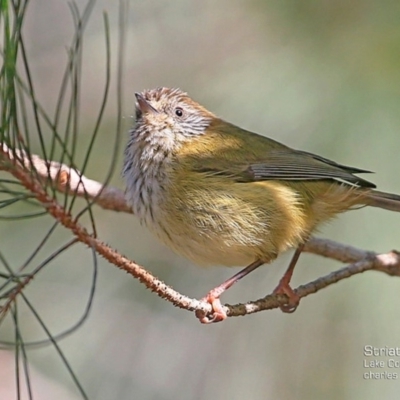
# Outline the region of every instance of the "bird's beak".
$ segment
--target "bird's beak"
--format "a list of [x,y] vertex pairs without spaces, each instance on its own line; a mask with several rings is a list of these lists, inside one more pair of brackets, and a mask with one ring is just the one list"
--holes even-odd
[[159,112],[152,106],[151,106],[149,102],[139,93],[135,93],[135,94],[137,101],[138,109],[139,109],[141,113],[145,114],[150,113],[156,114]]

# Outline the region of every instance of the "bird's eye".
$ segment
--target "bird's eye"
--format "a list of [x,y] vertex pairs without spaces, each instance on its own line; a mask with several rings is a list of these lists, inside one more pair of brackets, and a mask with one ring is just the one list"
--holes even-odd
[[178,106],[175,110],[175,115],[179,117],[182,117],[183,115],[183,109],[179,107]]

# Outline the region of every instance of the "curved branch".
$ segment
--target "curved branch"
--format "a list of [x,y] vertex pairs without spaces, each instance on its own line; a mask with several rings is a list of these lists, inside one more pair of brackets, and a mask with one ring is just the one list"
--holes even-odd
[[[56,187],[58,191],[95,201],[95,203],[104,209],[128,213],[132,213],[131,208],[127,205],[123,191],[115,187],[109,186],[105,186],[98,182],[84,176],[79,170],[54,161],[46,161],[35,155],[28,155],[25,151],[16,149],[11,149],[3,142],[1,152],[6,156],[9,161],[17,161],[20,167],[30,170],[34,170],[44,183],[50,180]],[[7,163],[0,160],[0,170],[8,170]]]
[[[51,215],[74,234],[78,240],[92,248],[111,263],[130,274],[159,296],[176,306],[191,311],[200,311],[207,314],[212,312],[211,305],[205,302],[190,298],[179,293],[151,274],[144,268],[123,256],[118,252],[89,233],[67,213],[63,207],[47,194],[43,187],[41,180],[55,180],[59,190],[64,191],[91,198],[104,208],[118,211],[131,212],[123,197],[123,192],[115,188],[106,188],[99,183],[84,177],[76,170],[55,162],[46,162],[35,156],[29,157],[23,152],[13,152],[3,144],[0,148],[0,168],[9,172],[23,184],[38,199]],[[311,238],[305,247],[304,251],[351,264],[347,266],[299,287],[295,291],[301,299],[339,281],[369,270],[380,271],[392,276],[400,276],[400,254],[395,251],[384,254],[378,254],[323,239]],[[277,308],[286,303],[288,299],[285,295],[268,295],[263,298],[246,304],[228,305],[224,306],[228,316],[241,316],[265,310]],[[28,170],[32,168],[36,169],[41,179],[38,179]],[[6,306],[1,312],[5,312]]]
[[[304,285],[298,287],[294,291],[301,299],[342,280],[363,272],[370,270],[374,270],[384,272],[391,276],[400,276],[400,254],[394,251],[383,254],[377,254],[353,248],[347,253],[348,246],[330,241],[312,238],[306,247],[306,251],[316,254],[335,259],[342,258],[353,258],[357,252],[361,257],[358,261]],[[286,304],[288,299],[285,295],[268,295],[263,298],[246,304],[240,304],[232,306],[225,306],[228,316],[241,316],[265,310],[274,309],[282,305]],[[361,256],[365,254],[365,259]]]

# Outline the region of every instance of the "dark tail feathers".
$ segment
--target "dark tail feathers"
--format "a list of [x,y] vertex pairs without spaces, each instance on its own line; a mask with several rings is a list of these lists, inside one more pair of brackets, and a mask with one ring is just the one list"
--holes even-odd
[[384,209],[393,211],[400,212],[400,195],[392,194],[373,190],[369,192],[366,203],[370,206],[377,207]]

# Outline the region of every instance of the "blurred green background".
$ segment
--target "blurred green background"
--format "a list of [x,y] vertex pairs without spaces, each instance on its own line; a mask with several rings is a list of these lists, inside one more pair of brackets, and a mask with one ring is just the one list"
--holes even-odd
[[[159,86],[179,87],[222,118],[290,145],[350,165],[375,171],[377,175],[365,177],[374,181],[381,190],[400,193],[400,3],[387,0],[284,1],[186,0],[152,2],[131,0],[129,6],[124,118],[125,130],[133,123],[134,92]],[[129,276],[100,259],[100,274],[95,303],[88,321],[78,332],[59,343],[91,399],[308,399],[398,399],[400,380],[363,380],[364,346],[400,346],[400,280],[375,272],[353,277],[303,300],[297,311],[289,316],[275,310],[202,327],[191,313],[179,310],[155,296]],[[99,237],[142,265],[184,294],[198,298],[235,272],[228,269],[202,269],[177,256],[157,242],[132,216],[95,209]],[[25,38],[40,102],[53,111],[73,26],[66,0],[37,0],[30,4],[25,25]],[[55,334],[72,324],[81,313],[90,288],[91,252],[80,245],[55,260],[27,289],[27,294]],[[104,74],[104,37],[101,12],[106,9],[110,15],[114,58],[118,31],[118,9],[115,0],[98,1],[89,23],[84,45],[81,143],[87,143],[86,131],[92,128],[99,105]],[[399,248],[400,215],[367,208],[346,214],[321,229],[321,236],[380,253]],[[53,347],[29,351],[34,391],[40,399],[71,399],[80,397]],[[0,222],[1,247],[10,262],[18,265],[37,245],[37,239],[51,224],[50,218],[36,221]],[[270,266],[259,269],[223,296],[223,301],[233,304],[261,298],[275,287],[289,261],[288,253]],[[115,78],[105,121],[87,175],[94,179],[105,179],[115,127]],[[296,287],[341,266],[337,263],[304,254],[296,270],[293,283]],[[13,389],[13,355],[1,350],[0,365],[10,387],[2,383],[0,393]],[[26,309],[22,327],[25,340],[42,338],[43,334]],[[61,230],[53,245],[61,245],[69,235]],[[1,332],[5,339],[12,339],[12,324]],[[112,183],[123,189],[123,181],[116,172]],[[384,370],[400,374],[400,369]]]

